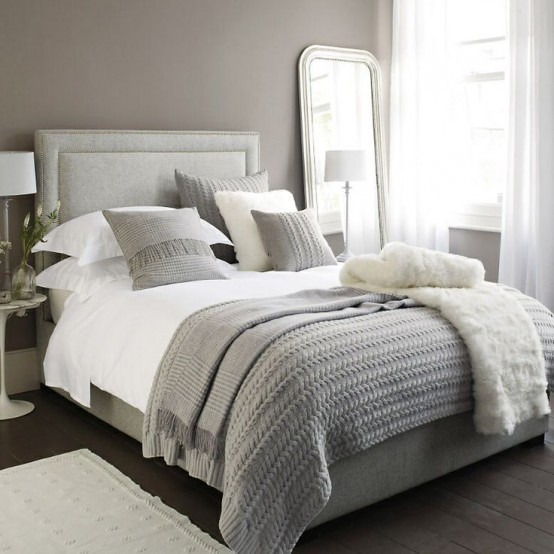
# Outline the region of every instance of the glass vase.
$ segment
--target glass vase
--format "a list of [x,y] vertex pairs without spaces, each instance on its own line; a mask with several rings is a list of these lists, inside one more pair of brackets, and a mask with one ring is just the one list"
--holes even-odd
[[28,300],[32,298],[36,295],[36,273],[33,267],[23,261],[15,267],[12,273],[12,300]]

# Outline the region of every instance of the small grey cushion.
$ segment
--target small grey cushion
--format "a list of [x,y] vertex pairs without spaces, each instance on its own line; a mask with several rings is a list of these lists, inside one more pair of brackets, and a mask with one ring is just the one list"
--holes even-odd
[[265,248],[273,263],[275,271],[299,271],[313,267],[338,264],[328,244],[325,240],[321,232],[312,208],[297,212],[283,213],[267,213],[252,209],[251,213],[260,231]]
[[168,211],[150,212],[129,211],[125,212],[108,210],[102,212],[112,229],[128,264],[133,283],[134,291],[168,284],[199,280],[222,279],[226,278],[217,267],[217,262],[205,238],[205,233],[201,225],[199,215],[195,209],[181,209]]
[[[201,218],[210,223],[230,238],[230,235],[224,220],[217,207],[214,196],[217,191],[268,192],[268,175],[266,169],[249,176],[225,179],[213,179],[188,175],[176,169],[174,173],[182,207],[196,207]],[[217,244],[212,247],[216,256],[230,263],[237,262],[234,250],[231,246]]]

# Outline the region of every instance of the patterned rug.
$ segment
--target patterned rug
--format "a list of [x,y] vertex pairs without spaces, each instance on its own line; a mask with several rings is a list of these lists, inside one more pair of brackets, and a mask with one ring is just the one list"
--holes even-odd
[[0,471],[0,551],[14,553],[74,553],[78,554],[107,553],[172,553],[211,554],[232,552],[191,523],[188,518],[163,504],[160,499],[150,495],[115,468],[88,450],[72,452]]

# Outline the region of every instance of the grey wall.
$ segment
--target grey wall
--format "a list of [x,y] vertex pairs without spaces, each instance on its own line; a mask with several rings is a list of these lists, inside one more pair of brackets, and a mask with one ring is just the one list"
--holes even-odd
[[499,257],[500,251],[500,233],[492,232],[473,231],[457,229],[451,229],[449,237],[450,239],[450,252],[456,254],[479,259],[483,262],[486,272],[486,280],[494,282],[498,280]]
[[[0,0],[0,150],[32,150],[35,128],[86,128],[220,130],[258,130],[262,136],[262,165],[269,170],[271,188],[288,188],[293,192],[300,207],[304,205],[297,83],[297,61],[302,50],[312,43],[367,49],[382,63],[387,98],[391,44],[392,0]],[[33,319],[12,319],[8,326],[8,350],[35,345]],[[24,215],[32,206],[32,197],[15,199],[10,212],[11,236],[15,238]],[[11,252],[14,263],[21,256],[18,246]]]

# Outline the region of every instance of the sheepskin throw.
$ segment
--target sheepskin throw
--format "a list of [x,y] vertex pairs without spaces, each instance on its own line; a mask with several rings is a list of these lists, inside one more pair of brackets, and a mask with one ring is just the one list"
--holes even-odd
[[435,308],[454,325],[468,347],[473,374],[475,407],[474,418],[477,431],[486,434],[503,433],[512,434],[518,423],[550,413],[544,357],[539,336],[532,320],[521,305],[523,295],[509,294],[506,288],[483,282],[484,270],[480,261],[409,246],[399,243],[391,243],[384,248],[379,256],[359,256],[347,261],[341,271],[341,284],[366,290],[408,296],[427,306]]
[[215,193],[215,201],[224,219],[234,245],[240,271],[266,271],[272,269],[273,265],[265,249],[261,234],[251,213],[252,209],[267,212],[297,212],[294,198],[291,192],[287,190],[274,190],[269,192],[257,193],[238,191],[219,191]]
[[[163,456],[170,465],[179,461],[191,474],[224,491],[220,527],[223,537],[237,554],[252,553],[290,552],[306,526],[325,505],[332,490],[327,466],[394,436],[434,420],[472,410],[471,373],[467,349],[453,326],[434,309],[418,306],[408,299],[344,288],[321,291],[302,291],[285,297],[235,301],[208,307],[188,317],[176,332],[155,377],[144,421],[143,448],[145,456]],[[532,299],[523,296],[521,302],[541,331],[549,371],[554,366],[554,319],[548,310]],[[513,290],[506,294],[522,296]]]
[[341,274],[341,281],[348,286],[364,288],[368,285],[390,289],[399,289],[419,287],[472,287],[484,282],[485,271],[481,261],[464,257],[411,246],[397,242],[386,244],[379,255],[369,254],[357,256],[347,261],[343,267]]

